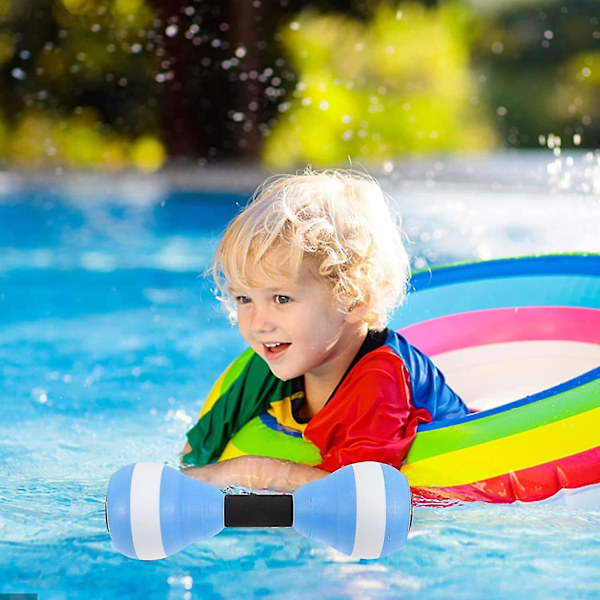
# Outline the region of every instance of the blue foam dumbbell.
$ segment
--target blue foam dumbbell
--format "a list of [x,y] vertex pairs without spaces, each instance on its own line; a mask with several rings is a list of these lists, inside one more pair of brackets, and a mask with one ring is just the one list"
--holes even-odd
[[358,558],[377,558],[389,555],[404,546],[412,517],[411,493],[406,477],[395,468],[376,462],[364,462],[347,466],[322,479],[302,486],[292,494],[226,495],[212,485],[195,480],[168,466],[149,463],[136,463],[120,469],[110,479],[106,501],[106,520],[114,547],[128,557],[146,560],[164,558],[194,543],[214,536],[225,527],[291,527],[307,537],[321,541],[345,554]]

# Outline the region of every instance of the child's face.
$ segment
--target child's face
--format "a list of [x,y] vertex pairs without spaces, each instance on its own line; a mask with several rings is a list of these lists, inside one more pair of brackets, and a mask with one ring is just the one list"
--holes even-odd
[[[329,376],[332,370],[340,370],[339,357],[347,346],[348,336],[356,331],[356,324],[335,306],[330,289],[314,275],[309,262],[305,260],[302,264],[297,280],[283,276],[267,276],[252,268],[248,268],[248,279],[255,284],[249,288],[231,290],[236,300],[239,330],[249,345],[266,361],[274,375],[285,381],[301,375]],[[342,374],[348,366],[343,364]]]

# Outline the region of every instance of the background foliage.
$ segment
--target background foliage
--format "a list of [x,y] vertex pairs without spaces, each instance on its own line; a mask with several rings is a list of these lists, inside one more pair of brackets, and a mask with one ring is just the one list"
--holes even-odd
[[390,160],[399,155],[484,150],[505,147],[540,147],[552,133],[566,146],[597,147],[600,139],[600,26],[596,0],[506,1],[393,2],[389,0],[336,1],[190,0],[0,0],[0,159],[4,167],[119,170],[129,168],[152,171],[169,162],[265,161],[269,166],[290,168],[300,163],[327,164]]

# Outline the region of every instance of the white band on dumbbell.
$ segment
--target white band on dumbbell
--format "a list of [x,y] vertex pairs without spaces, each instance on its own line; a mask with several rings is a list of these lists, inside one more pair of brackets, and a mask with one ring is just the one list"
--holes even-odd
[[162,474],[164,465],[148,463],[137,463],[132,474],[130,497],[130,510],[131,530],[134,548],[139,560],[152,560],[167,557],[163,547],[160,520],[160,490]]
[[384,475],[380,464],[375,462],[364,462],[352,465],[354,470],[356,487],[356,528],[355,539],[352,556],[356,558],[380,558],[385,540],[386,526],[386,496]]

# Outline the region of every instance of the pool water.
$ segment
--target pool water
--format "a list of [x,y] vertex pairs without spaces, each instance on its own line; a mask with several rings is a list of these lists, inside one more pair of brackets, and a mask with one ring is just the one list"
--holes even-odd
[[[27,183],[10,175],[0,178],[0,417],[0,593],[35,592],[42,598],[303,598],[309,594],[316,598],[600,598],[600,512],[580,512],[546,504],[499,506],[476,503],[417,507],[407,547],[393,556],[377,561],[355,561],[289,530],[229,530],[165,560],[145,563],[124,558],[112,548],[104,523],[104,498],[109,477],[120,467],[139,460],[177,465],[186,435],[214,378],[244,346],[221,312],[204,277],[218,235],[253,189],[243,185],[233,192],[206,186],[200,173],[179,185],[166,176],[150,179],[125,178],[108,183],[96,177]],[[413,262],[417,268],[455,261],[536,253],[581,251],[600,252],[600,188],[597,156],[579,155],[567,163],[544,153],[415,165],[386,166],[384,184],[402,211]]]

